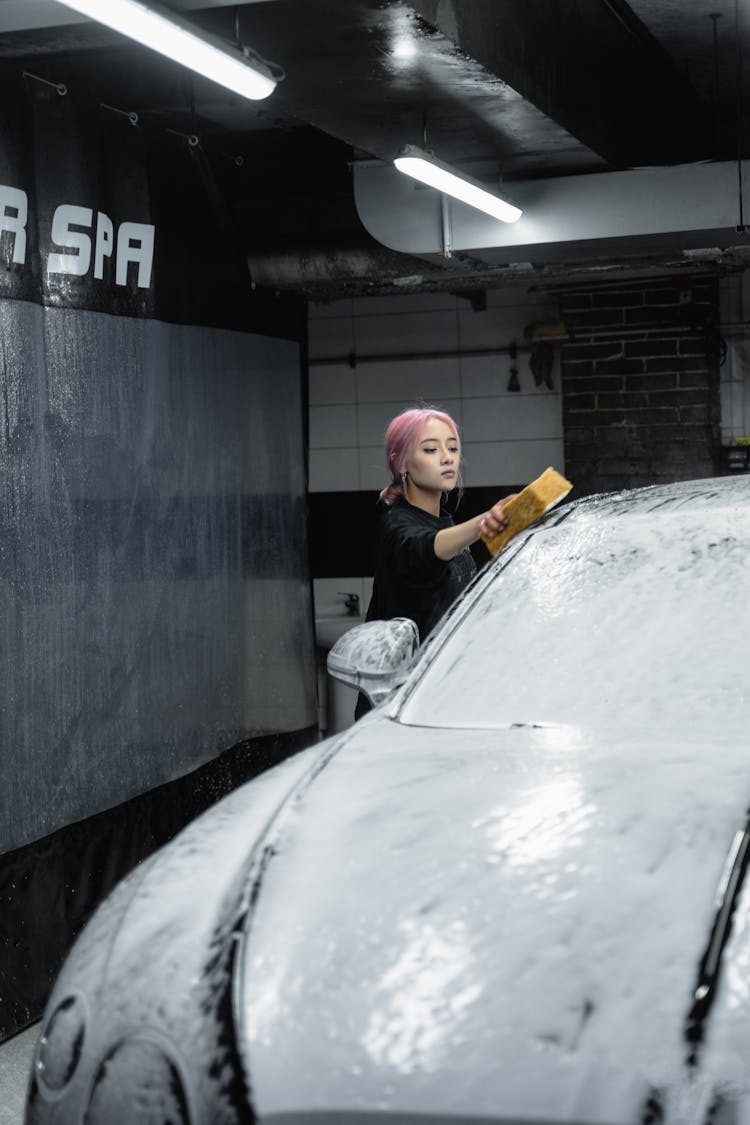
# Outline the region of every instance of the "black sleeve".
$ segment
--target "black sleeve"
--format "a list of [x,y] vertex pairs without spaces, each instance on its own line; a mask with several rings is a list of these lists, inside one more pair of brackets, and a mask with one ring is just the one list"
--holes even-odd
[[418,524],[405,512],[393,510],[385,522],[382,545],[384,561],[392,566],[395,572],[404,578],[419,582],[434,580],[444,571],[447,563],[436,556],[434,549],[434,542],[438,530]]

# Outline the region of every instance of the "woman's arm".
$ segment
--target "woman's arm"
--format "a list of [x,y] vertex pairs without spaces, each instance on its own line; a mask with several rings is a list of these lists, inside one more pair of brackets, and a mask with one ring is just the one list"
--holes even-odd
[[436,556],[444,561],[448,561],[457,555],[466,547],[477,541],[482,533],[491,537],[507,526],[508,521],[503,511],[504,506],[518,494],[512,494],[499,501],[489,510],[460,524],[440,530],[435,536],[434,549]]

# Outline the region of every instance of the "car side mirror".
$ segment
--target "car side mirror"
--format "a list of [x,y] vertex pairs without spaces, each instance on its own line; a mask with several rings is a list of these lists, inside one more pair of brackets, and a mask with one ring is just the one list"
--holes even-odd
[[354,627],[342,635],[328,653],[327,666],[329,675],[349,686],[361,690],[373,705],[377,705],[405,680],[419,646],[418,628],[412,620],[405,618],[396,618],[388,620],[367,622]]

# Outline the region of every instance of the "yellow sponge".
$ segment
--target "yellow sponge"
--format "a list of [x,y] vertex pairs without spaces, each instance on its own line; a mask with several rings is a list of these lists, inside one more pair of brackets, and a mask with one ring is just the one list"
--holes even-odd
[[492,537],[481,535],[492,556],[496,554],[516,535],[542,516],[547,511],[567,495],[573,485],[554,469],[550,466],[535,480],[528,485],[512,500],[503,509],[509,521],[508,526]]

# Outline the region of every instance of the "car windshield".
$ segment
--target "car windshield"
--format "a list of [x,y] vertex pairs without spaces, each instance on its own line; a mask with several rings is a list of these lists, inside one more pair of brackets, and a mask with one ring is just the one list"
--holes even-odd
[[500,555],[492,581],[486,584],[452,632],[427,650],[428,666],[406,697],[397,716],[402,723],[434,727],[503,727],[512,724],[633,725],[659,727],[747,728],[750,712],[746,648],[750,622],[750,520],[747,507],[719,506],[715,509],[681,507],[675,510],[615,513],[584,510],[531,536],[507,566]]

